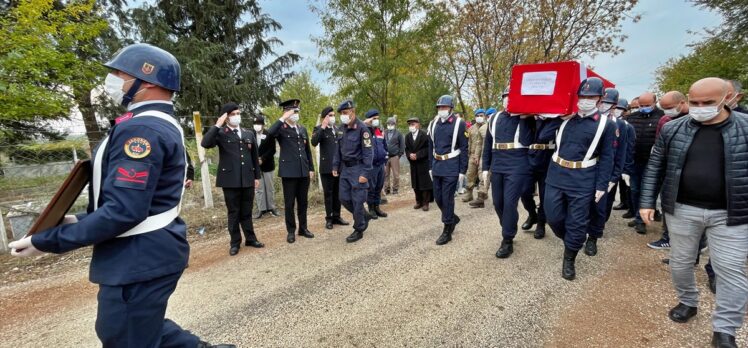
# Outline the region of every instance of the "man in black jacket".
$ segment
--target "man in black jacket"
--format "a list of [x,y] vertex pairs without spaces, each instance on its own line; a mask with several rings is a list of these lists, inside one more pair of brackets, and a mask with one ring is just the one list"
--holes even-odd
[[254,218],[259,220],[266,212],[276,217],[280,215],[276,209],[274,201],[274,186],[273,173],[275,169],[275,161],[274,156],[276,152],[276,143],[274,139],[267,135],[267,131],[264,129],[265,125],[265,117],[261,115],[255,118],[253,128],[257,142],[259,161],[261,173],[260,184],[256,189],[257,212]]
[[689,90],[689,115],[665,124],[655,145],[643,179],[640,214],[646,224],[653,223],[657,193],[661,190],[662,205],[669,226],[671,251],[670,265],[672,278],[680,303],[670,311],[669,316],[674,322],[684,323],[697,314],[698,294],[694,276],[694,267],[702,234],[707,234],[710,255],[717,280],[716,304],[713,319],[713,347],[735,347],[735,333],[742,326],[748,304],[748,278],[746,274],[746,258],[748,254],[748,145],[748,119],[726,107],[727,86],[724,80],[717,78],[705,78],[694,83]]
[[625,213],[624,218],[636,218],[629,226],[634,227],[637,233],[642,234],[646,234],[646,227],[638,213],[642,178],[643,173],[649,159],[652,148],[655,142],[657,127],[660,119],[663,115],[663,111],[657,108],[656,104],[657,100],[655,95],[650,92],[646,92],[638,98],[639,104],[639,110],[633,113],[628,117],[627,121],[634,127],[636,140],[634,150],[634,168],[633,172],[630,176],[631,190],[631,200],[635,217]]
[[237,255],[241,243],[240,224],[245,236],[245,245],[257,248],[265,247],[257,239],[254,232],[252,220],[252,209],[255,187],[259,186],[260,172],[256,142],[254,134],[251,130],[240,128],[241,111],[236,103],[226,103],[221,110],[221,115],[216,122],[215,126],[210,128],[204,135],[201,146],[205,148],[219,147],[219,161],[216,185],[222,188],[228,212],[228,229],[231,237],[230,246],[230,255]]
[[280,119],[273,124],[268,130],[268,135],[276,139],[280,147],[280,158],[278,174],[282,179],[285,211],[285,221],[288,234],[287,243],[295,243],[296,217],[294,211],[295,205],[298,205],[298,235],[308,238],[315,237],[307,228],[307,217],[308,193],[310,182],[314,175],[314,171],[308,134],[305,128],[299,124],[299,107],[300,101],[296,98],[279,103],[284,112]]
[[319,171],[323,188],[326,216],[326,229],[332,229],[334,224],[345,226],[350,224],[340,217],[341,205],[339,194],[340,178],[332,175],[333,169],[333,159],[338,149],[338,139],[342,134],[335,125],[335,115],[331,106],[327,106],[322,111],[320,115],[320,124],[315,127],[312,134],[311,141],[313,146],[319,146]]

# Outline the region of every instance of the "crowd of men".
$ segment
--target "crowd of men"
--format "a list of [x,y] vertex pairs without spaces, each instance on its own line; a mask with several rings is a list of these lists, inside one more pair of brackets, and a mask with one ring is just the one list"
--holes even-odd
[[[242,128],[242,110],[236,103],[225,103],[216,124],[205,131],[201,146],[220,149],[216,185],[222,188],[226,203],[231,256],[239,252],[243,233],[245,246],[264,248],[254,232],[253,221],[265,215],[280,216],[273,200],[273,180],[277,148],[277,173],[282,182],[287,243],[294,243],[296,237],[313,238],[307,222],[308,192],[315,173],[319,173],[324,193],[326,229],[352,224],[340,216],[342,206],[353,215],[352,232],[346,239],[349,244],[361,240],[371,220],[386,217],[383,194],[399,193],[400,157],[408,160],[416,210],[429,211],[432,201],[439,207],[443,228],[435,244],[447,245],[461,219],[455,213],[455,196],[464,182],[464,202],[475,208],[483,208],[490,192],[502,237],[496,256],[503,259],[513,255],[521,201],[529,216],[520,228],[533,231],[536,239],[544,238],[547,227],[564,242],[561,276],[569,281],[576,277],[575,261],[579,251],[594,257],[612,210],[623,210],[635,231],[641,234],[662,214],[663,237],[648,246],[658,249],[671,248],[669,264],[679,303],[668,314],[674,322],[684,323],[697,314],[698,296],[693,269],[704,246],[709,245],[710,288],[716,293],[712,344],[716,347],[735,347],[735,331],[742,326],[748,302],[748,279],[745,268],[748,253],[748,116],[739,104],[743,95],[739,82],[707,77],[692,84],[687,97],[678,91],[666,92],[659,100],[649,91],[629,102],[613,88],[605,88],[602,80],[591,76],[578,85],[576,113],[569,115],[533,115],[509,113],[509,89],[503,92],[500,108],[477,109],[472,122],[456,111],[453,97],[445,95],[436,100],[435,116],[422,126],[420,118],[407,118],[408,134],[401,135],[392,116],[383,130],[379,110],[370,109],[360,118],[352,99],[323,109],[311,134],[300,123],[300,99],[281,102],[282,116],[267,129],[264,117],[252,118],[253,129]],[[61,225],[11,243],[12,255],[23,256],[65,252],[93,244],[90,279],[99,286],[96,332],[105,347],[134,346],[234,347],[230,345],[212,346],[164,317],[166,306],[189,259],[185,223],[178,217],[184,190],[190,180],[183,131],[173,116],[172,96],[180,88],[180,66],[172,54],[148,44],[133,44],[118,52],[106,65],[112,72],[106,77],[105,93],[129,110],[117,122],[93,155],[88,213],[66,217]],[[315,171],[311,147],[319,147],[319,171]],[[622,202],[613,208],[617,189]],[[663,214],[656,211],[659,196]]]

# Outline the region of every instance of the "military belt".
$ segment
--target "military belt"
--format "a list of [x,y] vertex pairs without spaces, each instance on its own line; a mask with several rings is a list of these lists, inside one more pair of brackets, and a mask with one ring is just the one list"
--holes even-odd
[[494,143],[493,145],[493,149],[498,150],[505,150],[516,149],[527,148],[527,147],[519,143]]
[[551,143],[547,144],[533,144],[529,146],[529,149],[534,150],[554,150],[556,147],[554,143]]
[[553,159],[554,162],[565,168],[572,169],[583,169],[591,167],[597,164],[597,158],[594,158],[587,161],[570,161],[563,159],[558,156],[554,154]]

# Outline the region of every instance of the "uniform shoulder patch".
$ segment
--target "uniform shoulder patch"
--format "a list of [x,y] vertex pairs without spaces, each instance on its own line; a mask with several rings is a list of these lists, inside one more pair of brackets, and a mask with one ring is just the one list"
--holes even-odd
[[617,127],[615,131],[615,136],[618,137],[620,137],[620,131]]
[[364,132],[363,134],[363,138],[365,139],[369,139],[371,135],[370,134],[369,132]]
[[149,142],[145,139],[141,137],[134,137],[127,140],[124,145],[124,150],[127,156],[136,159],[141,159],[146,157],[150,154],[151,150],[151,146]]
[[116,172],[114,182],[114,187],[119,187],[140,190],[145,190],[147,185],[150,174],[151,166],[150,164],[145,162],[124,160],[116,163]]

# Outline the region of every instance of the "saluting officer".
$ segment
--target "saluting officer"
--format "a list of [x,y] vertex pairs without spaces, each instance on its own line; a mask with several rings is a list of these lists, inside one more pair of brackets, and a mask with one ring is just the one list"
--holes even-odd
[[533,131],[530,117],[510,114],[505,109],[491,120],[485,140],[482,156],[482,163],[483,177],[487,178],[490,170],[493,204],[502,229],[502,241],[496,254],[496,258],[508,258],[513,252],[513,240],[517,233],[518,213],[517,208],[520,197],[526,190],[531,178],[531,170],[528,158],[528,147],[533,143]]
[[443,95],[436,102],[437,116],[429,123],[428,134],[431,138],[433,146],[431,173],[435,200],[441,211],[441,220],[444,225],[442,233],[435,243],[442,246],[452,240],[451,236],[460,220],[458,216],[454,214],[454,198],[458,183],[463,181],[468,165],[468,142],[465,122],[451,113],[454,107],[453,97],[449,95]]
[[483,136],[480,129],[485,121],[485,111],[480,108],[474,112],[475,118],[474,117],[475,124],[468,129],[469,137],[469,143],[468,147],[469,151],[469,162],[467,174],[466,196],[461,200],[464,202],[469,202],[473,200],[473,190],[477,184],[482,151],[483,149]]
[[314,170],[308,133],[302,125],[298,124],[299,118],[299,109],[300,99],[290,99],[279,104],[285,113],[268,129],[268,135],[276,139],[280,147],[280,158],[278,174],[282,179],[285,213],[285,221],[287,232],[287,243],[295,243],[296,217],[294,213],[294,207],[298,204],[298,235],[308,238],[315,237],[307,228],[308,193],[310,181],[314,176]]
[[360,240],[368,226],[367,214],[363,204],[367,198],[369,187],[367,176],[372,169],[373,149],[371,134],[365,124],[356,118],[354,102],[349,99],[340,104],[337,110],[340,114],[341,124],[343,133],[339,141],[339,146],[333,161],[333,176],[340,176],[340,199],[343,206],[353,214],[354,222],[352,234],[345,239],[350,243]]
[[320,123],[314,128],[311,139],[312,146],[319,146],[319,171],[322,183],[326,215],[325,217],[327,229],[332,229],[335,224],[344,226],[350,223],[340,218],[341,206],[339,190],[340,184],[340,178],[333,175],[333,159],[338,150],[338,140],[342,133],[335,125],[335,115],[332,107],[328,106],[321,111],[320,118]]
[[[105,66],[112,70],[105,79],[105,91],[116,103],[127,107],[128,113],[118,118],[106,137],[94,152],[87,214],[65,217],[63,224],[10,244],[14,256],[33,256],[43,252],[62,253],[93,244],[93,252],[89,279],[99,285],[96,332],[104,347],[212,347],[164,317],[169,298],[175,289],[189,258],[185,221],[178,217],[183,193],[187,165],[183,131],[173,115],[172,95],[180,89],[180,67],[175,57],[162,49],[146,44],[134,44],[121,49]],[[230,344],[215,347],[235,347]]]
[[598,113],[598,106],[602,97],[604,88],[602,80],[596,77],[591,77],[582,81],[578,89],[578,113],[565,118],[556,136],[556,150],[553,155],[546,180],[544,207],[547,219],[555,234],[564,241],[565,247],[562,268],[562,278],[569,280],[575,279],[575,258],[585,242],[591,204],[600,200],[608,188],[613,168],[615,131],[614,124]]
[[219,147],[219,161],[216,182],[216,186],[222,188],[227,209],[228,229],[230,236],[230,256],[238,254],[242,239],[240,231],[240,225],[245,235],[245,246],[260,248],[265,246],[257,240],[254,230],[252,219],[252,209],[255,190],[260,184],[261,173],[258,158],[258,151],[254,132],[240,127],[241,119],[241,110],[236,103],[231,102],[224,105],[221,110],[221,115],[216,122],[215,126],[210,128],[205,134],[200,145],[205,148]]

